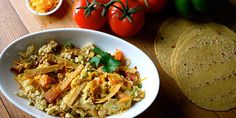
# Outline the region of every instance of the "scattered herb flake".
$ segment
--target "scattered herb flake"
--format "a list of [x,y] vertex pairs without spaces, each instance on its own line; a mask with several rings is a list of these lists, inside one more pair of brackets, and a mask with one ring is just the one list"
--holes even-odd
[[139,83],[138,86],[140,88],[142,88],[142,83]]

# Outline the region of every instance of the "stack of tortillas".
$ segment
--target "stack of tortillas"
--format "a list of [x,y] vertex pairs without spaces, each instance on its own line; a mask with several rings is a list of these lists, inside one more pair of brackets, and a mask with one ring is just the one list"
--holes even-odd
[[216,23],[210,22],[204,23],[202,22],[200,23],[189,21],[181,18],[173,17],[166,21],[162,24],[156,37],[155,44],[155,51],[160,64],[163,68],[177,83],[180,88],[183,92],[192,102],[201,107],[209,110],[222,111],[228,110],[236,106],[236,35],[233,31],[226,27],[222,25]]

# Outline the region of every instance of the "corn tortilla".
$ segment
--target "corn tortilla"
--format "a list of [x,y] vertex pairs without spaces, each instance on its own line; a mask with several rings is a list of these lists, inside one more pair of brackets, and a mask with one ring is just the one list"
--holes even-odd
[[210,22],[202,24],[197,24],[195,23],[181,34],[179,37],[178,41],[177,41],[175,49],[174,49],[172,54],[171,57],[170,61],[172,72],[172,74],[173,78],[177,78],[175,76],[176,69],[175,71],[176,68],[174,67],[175,65],[176,56],[180,50],[183,43],[191,37],[192,37],[200,33],[207,32],[210,30],[216,33],[220,33],[221,31],[221,34],[227,36],[231,36],[233,37],[235,33],[231,30],[230,30],[226,27],[222,25],[216,23]]
[[170,58],[173,51],[177,42],[179,36],[190,26],[191,26],[191,23],[188,21],[181,18],[176,17],[172,17],[163,23],[160,27],[155,39],[154,46],[156,55],[160,64],[162,67],[164,71],[172,77],[172,73],[170,63]]
[[213,28],[204,32],[200,32],[184,40],[178,50],[174,60],[174,69],[177,83],[183,92],[192,102],[201,107],[210,110],[222,111],[230,109],[236,106],[236,85],[235,87],[236,79],[236,35],[230,29],[224,28],[220,26],[222,29]]

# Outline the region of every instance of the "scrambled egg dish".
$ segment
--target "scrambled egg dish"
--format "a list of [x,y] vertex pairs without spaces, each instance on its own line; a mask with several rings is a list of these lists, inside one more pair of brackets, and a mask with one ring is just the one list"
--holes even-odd
[[16,60],[14,65],[10,70],[16,74],[15,80],[20,84],[18,96],[28,99],[31,105],[51,115],[63,117],[105,117],[110,115],[117,114],[130,108],[135,102],[140,101],[144,98],[144,91],[140,88],[142,88],[141,80],[138,72],[137,67],[129,68],[130,61],[124,57],[122,51],[118,49],[112,54],[104,51],[92,44],[89,44],[81,48],[74,47],[71,43],[66,42],[62,45],[61,45],[53,40],[39,48],[34,45],[29,45],[24,52],[19,52],[20,58]]

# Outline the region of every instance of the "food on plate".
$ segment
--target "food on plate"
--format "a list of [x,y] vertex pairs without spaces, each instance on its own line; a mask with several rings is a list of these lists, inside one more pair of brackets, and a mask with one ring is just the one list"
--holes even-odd
[[[167,55],[161,53],[166,53],[167,51],[160,50],[160,45],[163,41],[158,41],[160,36],[157,36],[155,44],[156,50],[156,55],[164,55],[169,58],[169,62],[165,66],[171,70],[171,75],[187,98],[191,100],[195,104],[203,108],[208,110],[223,111],[228,110],[236,106],[236,89],[235,85],[236,81],[236,36],[235,32],[224,26],[213,22],[203,22],[199,23],[191,21],[188,21],[190,27],[186,27],[185,30],[179,33],[172,45],[174,45],[172,51]],[[173,32],[167,30],[166,35],[173,35]],[[162,57],[158,57],[160,64],[163,65]],[[172,17],[173,22],[178,23],[180,19],[176,18],[176,22]],[[169,42],[170,38],[164,38],[165,42]],[[161,35],[159,30],[159,33],[156,35]],[[183,22],[187,22],[184,19]],[[177,27],[181,27],[177,25]]]
[[51,115],[66,117],[104,117],[122,112],[130,108],[136,102],[140,101],[144,98],[145,94],[141,87],[141,79],[137,70],[137,67],[130,68],[128,64],[126,64],[127,60],[121,50],[117,49],[114,55],[104,51],[92,44],[86,45],[80,49],[75,47],[70,43],[66,42],[62,45],[52,40],[46,44],[38,48],[36,45],[29,45],[24,52],[19,52],[20,58],[15,61],[15,65],[10,68],[12,72],[16,73],[16,77],[15,80],[20,84],[18,96],[28,99],[31,105]]
[[101,4],[105,4],[110,1],[106,0],[96,0],[98,1],[90,0],[76,0],[73,5],[72,10],[72,16],[74,20],[79,27],[84,28],[90,29],[97,30],[101,28],[105,25],[107,18],[106,16],[102,16],[103,6],[99,5]]
[[50,11],[54,9],[58,4],[59,0],[29,0],[30,7],[38,13],[45,13]]
[[145,12],[142,7],[139,3],[133,0],[122,0],[117,2],[116,2],[109,8],[108,15],[108,19],[109,25],[112,31],[116,34],[123,37],[129,37],[133,36],[139,32],[142,28],[144,24],[145,18]]
[[167,0],[137,0],[145,9],[145,10],[147,13],[152,12],[158,12],[163,8],[164,8],[167,2]]

